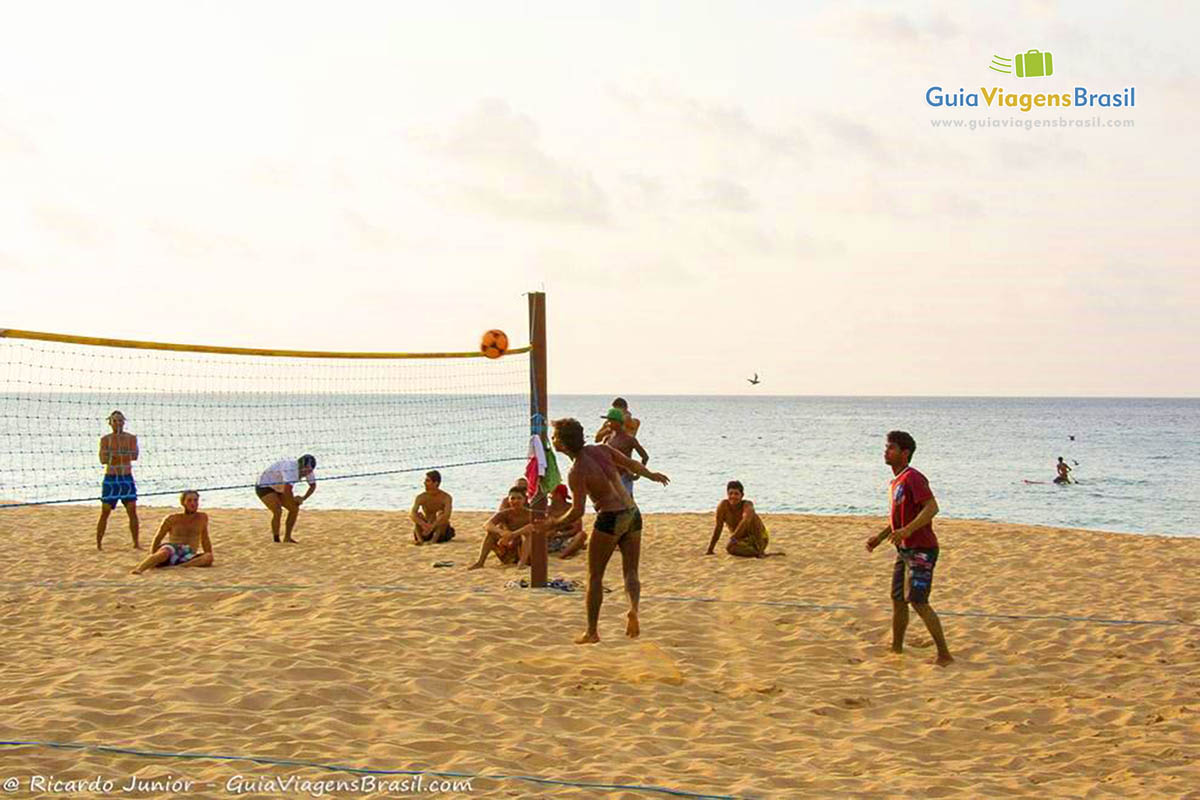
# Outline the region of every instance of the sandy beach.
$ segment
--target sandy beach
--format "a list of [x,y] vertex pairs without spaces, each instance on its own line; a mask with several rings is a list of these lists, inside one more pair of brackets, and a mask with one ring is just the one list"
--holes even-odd
[[[944,670],[933,665],[929,637],[914,616],[905,655],[889,654],[891,550],[866,554],[862,541],[883,523],[879,518],[767,516],[773,544],[787,556],[757,561],[703,555],[712,527],[708,514],[648,515],[644,534],[642,639],[626,640],[619,560],[611,564],[598,646],[571,645],[583,624],[583,594],[504,588],[525,573],[496,565],[466,573],[480,543],[483,513],[455,513],[458,539],[436,547],[412,547],[403,515],[393,512],[303,511],[293,547],[271,543],[265,510],[210,510],[216,567],[128,574],[136,560],[120,508],[111,519],[104,553],[93,549],[95,508],[0,511],[3,646],[0,739],[108,746],[164,754],[209,754],[472,776],[470,789],[435,796],[526,797],[667,797],[663,792],[542,784],[505,775],[569,782],[653,786],[703,795],[750,797],[1200,797],[1200,538],[1169,538],[938,519],[942,550],[932,596],[958,663]],[[136,796],[231,797],[235,779],[350,780],[352,774],[305,767],[30,746],[0,748],[0,778],[21,781],[13,796],[28,796],[34,775],[61,781],[107,779],[119,789],[131,779],[193,781],[136,792]],[[586,562],[551,559],[550,576],[582,580]],[[148,544],[168,508],[143,508],[142,541]],[[309,796],[292,790],[243,792],[243,796]]]

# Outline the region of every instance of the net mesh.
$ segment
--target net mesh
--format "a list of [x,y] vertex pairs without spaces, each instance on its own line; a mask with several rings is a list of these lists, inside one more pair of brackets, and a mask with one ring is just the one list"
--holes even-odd
[[478,500],[461,506],[489,508],[519,468],[484,466],[524,460],[529,436],[529,355],[513,354],[494,360],[481,358],[375,359],[266,357],[119,348],[0,338],[0,506],[98,501],[105,467],[99,460],[100,437],[111,432],[106,418],[117,409],[126,417],[125,431],[137,436],[139,455],[133,466],[139,500],[174,495],[186,488],[221,492],[205,499],[206,505],[245,506],[257,504],[252,489],[262,471],[277,460],[314,454],[323,506],[349,508],[406,507],[412,494],[396,494],[385,477],[437,468],[474,467],[487,473],[466,483],[487,483]]

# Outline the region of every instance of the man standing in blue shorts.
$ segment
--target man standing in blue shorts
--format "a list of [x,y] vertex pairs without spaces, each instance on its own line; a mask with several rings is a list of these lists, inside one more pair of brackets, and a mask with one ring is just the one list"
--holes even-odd
[[96,532],[97,550],[102,549],[102,540],[105,534],[108,518],[118,502],[122,503],[126,508],[134,548],[139,549],[139,523],[136,506],[137,490],[132,471],[132,462],[138,459],[138,445],[136,436],[124,431],[125,418],[121,411],[115,409],[107,418],[113,432],[100,437],[99,460],[105,467],[101,497],[102,505]]
[[890,524],[865,542],[869,553],[888,538],[897,546],[897,557],[893,567],[891,593],[893,602],[892,651],[901,654],[909,618],[908,605],[922,618],[937,647],[937,665],[945,666],[953,662],[938,616],[928,603],[939,547],[931,522],[939,509],[925,476],[908,465],[917,446],[911,435],[900,430],[887,433],[884,462],[892,468],[894,476],[890,486]]

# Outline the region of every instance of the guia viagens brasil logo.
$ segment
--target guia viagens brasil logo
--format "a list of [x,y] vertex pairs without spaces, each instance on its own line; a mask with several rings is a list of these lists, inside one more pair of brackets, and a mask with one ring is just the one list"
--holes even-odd
[[[1131,86],[1102,92],[1092,92],[1088,87],[1076,85],[1065,91],[1036,92],[1026,91],[1014,92],[999,86],[981,87],[975,92],[960,87],[956,92],[936,85],[929,87],[924,96],[928,106],[943,108],[984,106],[998,109],[1011,108],[1026,112],[1044,108],[1134,107],[1135,103],[1135,87]],[[1055,75],[1055,63],[1052,52],[1030,49],[1010,56],[992,55],[989,70],[1023,79],[1044,79]]]

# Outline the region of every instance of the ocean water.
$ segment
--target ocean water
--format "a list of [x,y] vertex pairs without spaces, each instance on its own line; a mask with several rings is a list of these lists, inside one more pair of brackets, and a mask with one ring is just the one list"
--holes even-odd
[[[885,433],[894,428],[908,430],[919,444],[912,464],[928,476],[944,516],[1139,533],[1200,536],[1200,399],[1138,399],[628,396],[632,411],[643,423],[639,438],[651,455],[650,466],[672,478],[668,488],[639,480],[634,493],[643,511],[712,511],[723,496],[726,480],[740,479],[761,512],[883,515],[891,473],[882,460]],[[188,397],[180,403],[170,395],[36,395],[0,398],[0,499],[7,501],[88,500],[97,496],[101,472],[96,453],[107,412],[119,402],[142,448],[136,471],[143,504],[170,505],[180,488],[202,487],[207,507],[253,507],[259,504],[248,485],[275,459],[310,452],[318,456],[318,489],[307,508],[407,509],[426,469],[439,465],[458,509],[493,509],[522,469],[528,443],[527,396],[479,394],[401,396],[339,394]],[[611,396],[552,395],[550,417],[576,416],[590,433],[597,428]],[[1077,485],[1051,485],[1058,455],[1073,465]]]
[[[639,480],[635,492],[640,506],[647,511],[715,509],[729,478],[743,481],[749,498],[763,511],[826,514],[886,514],[890,469],[883,462],[885,435],[891,429],[908,430],[918,443],[912,465],[927,475],[944,516],[1126,532],[1200,535],[1200,498],[1194,488],[1200,481],[1200,400],[1005,398],[765,397],[630,397],[631,411],[644,422],[638,437],[651,456],[650,466],[672,478],[669,488]],[[555,397],[551,417],[567,413],[598,418],[607,398]],[[1059,455],[1072,465],[1078,485],[1058,486],[1052,484]]]

